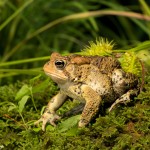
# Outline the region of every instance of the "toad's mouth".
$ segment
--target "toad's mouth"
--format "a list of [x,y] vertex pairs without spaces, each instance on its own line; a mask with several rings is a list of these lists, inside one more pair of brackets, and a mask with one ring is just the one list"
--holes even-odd
[[58,74],[47,72],[44,73],[51,78],[53,78],[51,79],[55,81],[56,80],[67,80],[67,77],[63,75],[63,76],[59,74]]

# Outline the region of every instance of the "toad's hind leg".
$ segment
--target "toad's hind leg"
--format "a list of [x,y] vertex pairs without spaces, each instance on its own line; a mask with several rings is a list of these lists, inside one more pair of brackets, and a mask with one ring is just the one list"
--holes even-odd
[[125,103],[125,104],[131,101],[131,98],[137,96],[138,94],[138,90],[136,89],[132,89],[134,90],[129,90],[128,92],[124,94],[113,103],[109,109],[109,112],[117,105],[120,103]]
[[98,93],[94,91],[94,90],[89,87],[85,85],[83,85],[81,90],[83,91],[82,94],[82,95],[86,102],[85,106],[81,115],[81,118],[78,125],[79,127],[83,127],[87,125],[96,114],[98,112],[101,101],[102,100]]

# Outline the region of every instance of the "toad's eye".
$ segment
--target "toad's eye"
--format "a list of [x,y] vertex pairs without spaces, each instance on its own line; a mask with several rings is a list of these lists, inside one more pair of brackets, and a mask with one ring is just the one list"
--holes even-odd
[[55,62],[55,66],[59,69],[63,69],[65,66],[65,62],[62,60],[56,60]]

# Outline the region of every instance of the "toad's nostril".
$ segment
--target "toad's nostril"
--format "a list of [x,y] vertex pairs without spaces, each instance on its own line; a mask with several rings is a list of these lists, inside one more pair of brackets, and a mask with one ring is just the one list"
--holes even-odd
[[48,61],[47,64],[48,66],[50,63],[50,61]]

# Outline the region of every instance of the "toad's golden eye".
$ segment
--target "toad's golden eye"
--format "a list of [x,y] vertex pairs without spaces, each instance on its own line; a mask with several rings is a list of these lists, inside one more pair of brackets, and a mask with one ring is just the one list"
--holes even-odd
[[55,62],[55,66],[59,69],[63,69],[65,66],[65,62],[62,60],[56,60]]

